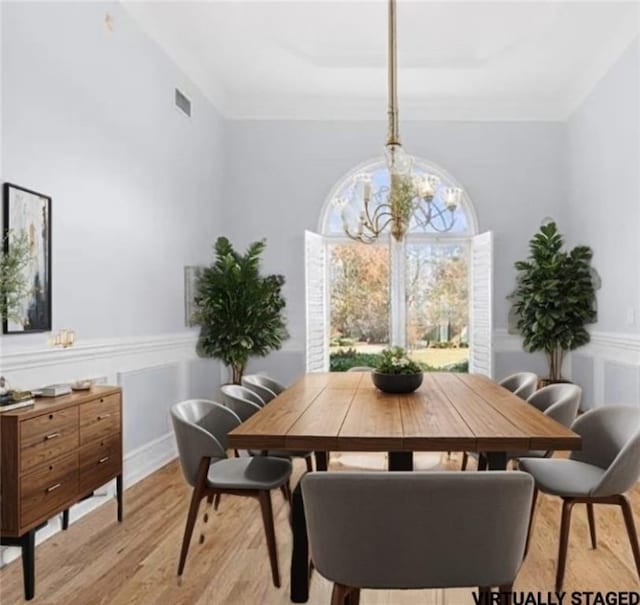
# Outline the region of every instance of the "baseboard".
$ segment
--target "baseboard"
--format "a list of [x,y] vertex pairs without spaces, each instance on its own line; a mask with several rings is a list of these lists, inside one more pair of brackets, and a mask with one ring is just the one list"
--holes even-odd
[[177,457],[177,451],[174,437],[172,433],[168,433],[126,454],[124,458],[124,466],[123,479],[125,488],[128,488],[151,474]]
[[[177,457],[177,452],[174,438],[172,433],[168,433],[125,455],[124,459],[123,478],[125,489],[142,480]],[[115,482],[113,481],[96,492],[94,496],[72,507],[70,511],[70,527],[68,531],[72,531],[74,521],[95,510],[115,497]],[[61,530],[61,519],[59,515],[51,519],[44,528],[36,533],[36,544],[40,544]],[[10,547],[0,547],[0,568],[21,556],[20,548]]]

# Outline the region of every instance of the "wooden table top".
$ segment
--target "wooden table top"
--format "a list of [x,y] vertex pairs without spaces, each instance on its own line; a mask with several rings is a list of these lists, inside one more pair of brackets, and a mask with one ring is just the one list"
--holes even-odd
[[229,447],[239,449],[276,449],[330,451],[468,451],[575,450],[581,448],[581,438],[570,430],[546,416],[490,379],[480,375],[449,373],[425,373],[422,386],[414,393],[403,395],[384,394],[373,386],[369,372],[354,373],[311,373],[304,376],[229,434]]

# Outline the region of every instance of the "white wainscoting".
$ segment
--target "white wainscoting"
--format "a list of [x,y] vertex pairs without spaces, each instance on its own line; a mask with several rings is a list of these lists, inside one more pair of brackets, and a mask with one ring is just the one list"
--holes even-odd
[[[0,371],[14,387],[33,388],[47,384],[91,377],[108,384],[120,384],[123,388],[123,404],[124,460],[123,479],[125,487],[129,487],[168,463],[178,455],[168,418],[168,407],[175,401],[192,397],[217,398],[221,374],[218,362],[198,358],[195,352],[197,332],[189,332],[148,337],[83,342],[65,350],[46,348],[17,349],[12,351],[3,350],[0,360]],[[115,481],[96,492],[94,496],[72,507],[70,513],[70,531],[75,520],[115,497]],[[39,544],[61,529],[60,518],[53,518],[35,537]],[[20,556],[20,548],[0,548],[0,566]]]
[[612,404],[640,405],[640,334],[629,334],[594,331],[591,334],[591,343],[571,353],[571,378],[583,387],[583,409],[587,410],[601,405]]

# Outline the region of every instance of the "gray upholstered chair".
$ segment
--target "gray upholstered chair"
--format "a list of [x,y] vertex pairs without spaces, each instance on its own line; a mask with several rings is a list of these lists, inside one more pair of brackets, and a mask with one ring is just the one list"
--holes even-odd
[[[221,390],[225,405],[235,412],[243,422],[252,415],[257,412],[265,405],[261,398],[253,391],[240,385],[233,385],[222,385]],[[265,451],[249,450],[250,455],[266,455],[274,457],[290,458],[291,457],[302,458],[305,460],[307,471],[312,471],[313,467],[312,458],[313,452],[304,450],[285,450],[276,449]]]
[[595,519],[593,504],[612,504],[621,506],[637,570],[640,578],[640,548],[630,505],[624,493],[640,479],[640,408],[625,406],[605,406],[587,412],[574,422],[571,429],[582,436],[582,449],[571,453],[567,459],[554,458],[550,459],[520,458],[520,468],[534,476],[536,487],[534,493],[530,531],[533,523],[533,511],[538,491],[561,497],[563,501],[558,562],[556,578],[556,590],[561,592],[566,562],[568,541],[572,508],[577,503],[586,503],[592,547],[597,548]]
[[499,382],[500,386],[505,388],[521,398],[521,399],[526,400],[536,391],[538,382],[538,377],[535,373],[527,372],[521,372],[508,376]]
[[[533,393],[527,400],[528,403],[543,413],[564,426],[570,427],[575,420],[579,409],[583,390],[577,385],[569,383],[560,383],[546,386]],[[524,457],[549,458],[554,452],[550,450],[532,450],[530,451],[508,452],[508,459],[516,459]]]
[[280,582],[270,490],[283,487],[288,493],[289,479],[292,469],[290,461],[280,458],[261,457],[227,458],[227,433],[241,423],[240,418],[231,410],[220,404],[209,401],[193,399],[172,405],[170,412],[178,449],[180,462],[184,477],[193,488],[182,544],[177,575],[182,575],[200,503],[205,496],[211,504],[214,497],[223,493],[257,498],[260,503],[271,566],[273,582],[279,588]]
[[267,388],[271,391],[277,395],[283,392],[286,388],[283,384],[267,375],[263,373],[258,373],[253,375],[258,382],[263,386]]
[[348,369],[347,372],[371,372],[375,371],[375,368],[368,366],[355,366]]
[[[502,380],[499,384],[516,395],[530,403],[530,399],[536,392],[538,380],[537,374],[526,372],[514,374]],[[478,452],[463,452],[461,470],[466,470],[469,457],[478,460],[478,468],[483,471],[486,467],[486,458],[480,458]],[[524,455],[524,452],[513,452],[508,454],[511,459]],[[534,401],[533,405],[539,409],[546,399],[542,397],[537,405]],[[558,392],[553,390],[548,393],[549,400]],[[574,413],[573,418],[576,418]]]
[[277,395],[276,393],[263,384],[262,376],[254,374],[255,375],[246,375],[242,377],[242,385],[255,393],[263,400],[265,404],[274,399]]
[[[342,472],[309,473],[302,479],[302,491],[312,560],[319,573],[334,583],[332,605],[342,605],[348,595],[357,604],[360,589],[416,589],[478,586],[485,595],[494,587],[509,593],[523,560],[533,485],[533,479],[525,473],[503,471],[467,474],[454,471],[401,473],[377,472]],[[487,595],[484,602],[491,602]]]

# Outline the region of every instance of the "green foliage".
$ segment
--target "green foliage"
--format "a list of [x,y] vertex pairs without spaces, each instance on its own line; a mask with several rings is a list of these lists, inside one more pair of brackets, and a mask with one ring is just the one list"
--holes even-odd
[[[359,352],[352,348],[345,350],[341,350],[331,353],[330,358],[330,371],[337,372],[341,372],[346,371],[353,367],[362,366],[366,366],[378,368],[382,360],[382,353],[367,353]],[[425,363],[419,362],[414,362],[419,366],[422,371],[446,371],[468,373],[468,361],[465,360],[442,367],[435,367]]]
[[530,254],[526,261],[515,262],[515,267],[518,272],[516,290],[510,295],[517,320],[517,326],[524,338],[523,345],[528,352],[544,351],[548,358],[551,380],[561,380],[561,367],[564,354],[589,342],[590,337],[585,325],[596,321],[596,303],[591,264],[592,252],[588,246],[578,246],[569,251],[563,251],[563,236],[558,232],[556,224],[552,222],[541,227],[529,243]]
[[394,347],[389,349],[384,349],[381,353],[381,357],[380,361],[376,367],[379,372],[387,374],[413,374],[423,371],[419,364],[408,358],[406,351],[400,347]]
[[336,351],[331,353],[330,358],[330,371],[337,372],[341,372],[346,371],[353,367],[362,366],[377,367],[381,357],[379,353],[369,353],[357,352],[354,348]]
[[0,252],[0,319],[18,319],[19,302],[29,293],[29,288],[24,271],[32,257],[26,232],[18,234],[11,232],[4,238]]
[[204,356],[219,359],[232,369],[232,381],[239,384],[248,359],[253,356],[266,356],[270,351],[279,349],[288,335],[285,324],[284,310],[286,303],[281,293],[284,280],[282,275],[261,276],[260,271],[260,257],[266,245],[264,241],[251,243],[244,255],[236,252],[227,238],[219,237],[215,245],[215,262],[204,270],[197,283],[195,322],[202,326],[197,351]]

